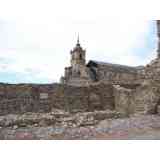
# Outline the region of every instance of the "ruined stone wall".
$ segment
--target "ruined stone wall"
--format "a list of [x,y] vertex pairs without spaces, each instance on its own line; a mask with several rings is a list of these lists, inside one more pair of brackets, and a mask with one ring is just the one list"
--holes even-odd
[[64,85],[54,84],[43,85],[23,84],[16,85],[12,84],[13,85],[7,84],[0,84],[0,115],[11,114],[21,114],[27,112],[35,112],[35,113],[39,112],[43,113],[47,112],[51,112],[54,108],[57,109],[63,109],[70,112],[87,111],[99,110],[110,109],[114,109],[114,102],[113,89],[111,85],[108,85],[100,84],[92,86],[84,87],[76,87]]
[[154,114],[159,113],[160,103],[160,83],[156,81],[152,80],[153,81],[147,80],[146,80],[139,86],[134,87],[136,88],[126,88],[118,85],[114,86],[115,107],[116,111],[117,111],[126,115],[137,114]]
[[51,111],[51,106],[50,95],[54,88],[54,86],[52,85],[41,85],[23,84],[16,85],[14,84],[0,84],[0,115],[8,114],[13,113],[19,114],[27,112],[47,112]]
[[133,89],[125,88],[124,87],[117,85],[112,86],[114,87],[115,106],[115,110],[119,112],[124,114],[125,116],[129,116],[129,115],[134,113],[134,108],[136,107],[131,106],[131,100],[133,96],[133,90],[135,89],[131,88]]
[[133,97],[131,99],[131,107],[134,108],[134,112],[137,113],[141,112],[147,114],[156,114],[157,112],[158,107],[160,100],[160,87],[159,83],[152,81],[145,80],[144,83],[133,92]]
[[82,112],[88,112],[98,110],[115,110],[119,112],[124,114],[125,116],[136,113],[154,113],[159,112],[160,104],[160,83],[156,81],[149,82],[147,79],[144,83],[138,85],[136,84],[112,85],[99,82],[83,87],[78,87],[66,85],[54,84],[41,85],[29,84],[9,85],[11,84],[0,84],[0,115],[13,114],[22,114],[27,112],[40,113],[47,113],[52,112],[57,109],[60,109],[71,113]]
[[113,88],[111,85],[97,84],[99,85],[94,85],[86,87],[76,87],[65,85],[58,85],[52,96],[52,101],[54,104],[54,108],[58,108],[67,110],[72,112],[83,111],[103,110],[106,109],[114,109],[114,103]]
[[150,80],[148,79],[152,80],[156,80],[154,81],[158,80],[159,82],[160,78],[160,58],[156,58],[158,59],[155,59],[145,67],[144,71],[143,75],[144,74],[146,80]]

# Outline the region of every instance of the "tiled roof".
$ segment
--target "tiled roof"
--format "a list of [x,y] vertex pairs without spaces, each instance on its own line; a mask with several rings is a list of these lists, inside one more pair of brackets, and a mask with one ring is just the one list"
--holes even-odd
[[92,60],[90,60],[87,65],[88,66],[93,65],[91,64],[95,65],[100,66],[100,65],[108,68],[111,68],[123,71],[136,71],[141,68],[143,67],[141,66],[134,67],[125,65],[116,64],[105,62],[98,61]]

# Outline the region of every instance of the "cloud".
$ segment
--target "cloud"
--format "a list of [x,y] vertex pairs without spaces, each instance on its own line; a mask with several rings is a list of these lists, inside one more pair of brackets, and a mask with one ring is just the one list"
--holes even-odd
[[[49,82],[58,81],[61,75],[63,75],[64,67],[70,65],[70,50],[74,47],[78,32],[80,35],[80,40],[82,45],[87,51],[87,60],[94,59],[101,61],[105,61],[129,65],[144,65],[155,56],[156,52],[155,50],[156,46],[156,36],[155,23],[152,21],[148,21],[144,19],[132,18],[128,15],[122,18],[119,14],[119,11],[116,15],[112,16],[108,13],[109,7],[98,1],[86,1],[76,2],[72,0],[66,1],[51,1],[47,0],[44,4],[41,0],[37,1],[31,0],[25,1],[21,0],[21,1],[16,0],[12,1],[5,0],[1,6],[0,4],[0,81],[10,81],[14,79],[15,82],[26,82],[30,81],[39,83],[40,82]],[[4,73],[10,74],[10,76],[4,77]],[[119,7],[115,6],[115,10]],[[16,7],[17,4],[20,7]]]

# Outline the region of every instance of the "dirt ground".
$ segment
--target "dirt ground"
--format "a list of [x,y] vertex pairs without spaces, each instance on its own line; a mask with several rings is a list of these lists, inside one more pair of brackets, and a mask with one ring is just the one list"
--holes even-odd
[[160,116],[156,115],[139,115],[128,118],[118,119],[109,119],[101,121],[97,124],[93,126],[70,127],[64,126],[51,126],[41,127],[37,126],[21,127],[22,128],[12,127],[0,128],[0,138],[1,140],[5,139],[12,140],[32,140],[30,139],[37,140],[41,139],[48,140],[159,140],[160,138]]

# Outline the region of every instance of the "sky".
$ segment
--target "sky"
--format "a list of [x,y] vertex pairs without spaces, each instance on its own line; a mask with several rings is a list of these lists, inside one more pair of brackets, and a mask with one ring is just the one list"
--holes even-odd
[[83,0],[79,1],[73,0],[64,1],[60,0],[38,0],[40,1],[34,0],[6,0],[2,2],[0,0],[0,82],[15,83],[47,83],[58,82],[60,78],[64,73],[64,67],[69,66],[70,64],[70,51],[76,44],[78,33],[80,37],[80,42],[83,48],[86,49],[86,56],[87,60],[94,60],[127,65],[135,66],[147,64],[156,57],[157,40],[156,33],[156,27],[155,20],[149,20],[140,16],[137,18],[136,14],[139,10],[134,11],[134,16],[126,14],[129,8],[122,8],[121,12],[119,12],[118,4],[115,6],[113,1],[112,7],[115,9],[111,11],[110,6],[106,6],[106,1],[97,0],[93,1],[87,0]]

